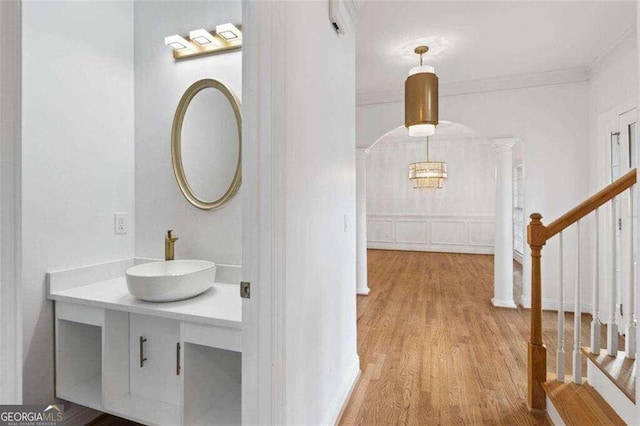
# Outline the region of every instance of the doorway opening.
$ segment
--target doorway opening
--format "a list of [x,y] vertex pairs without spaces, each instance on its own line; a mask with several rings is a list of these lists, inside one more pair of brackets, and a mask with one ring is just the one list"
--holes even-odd
[[[366,249],[378,249],[473,254],[494,254],[497,231],[496,220],[511,230],[507,247],[519,265],[526,264],[524,237],[526,224],[524,217],[524,170],[521,144],[508,143],[507,166],[509,173],[496,173],[500,157],[504,163],[504,145],[484,137],[468,127],[458,123],[443,121],[438,127],[438,134],[429,137],[430,161],[446,161],[449,175],[442,189],[414,189],[409,178],[409,163],[426,161],[427,138],[409,137],[403,125],[386,133],[365,150],[364,161],[359,161],[358,177],[365,182],[358,184],[358,201],[365,213],[359,215],[360,221],[358,239],[362,240],[358,248],[359,269],[366,266]],[[506,195],[509,213],[496,216],[497,180],[509,179]],[[513,288],[510,305],[515,307],[514,301],[521,303],[523,293],[522,266],[519,279],[507,284]],[[358,294],[368,294],[368,287],[361,285],[359,273]]]
[[[633,311],[634,287],[636,269],[635,254],[637,250],[637,240],[633,237],[637,222],[637,210],[635,204],[635,192],[627,191],[618,196],[613,205],[613,211],[615,215],[614,256],[615,273],[613,275],[616,297],[616,313],[620,319],[619,324],[626,325],[633,323],[635,315]],[[613,182],[631,170],[636,167],[636,138],[637,112],[635,108],[618,115],[618,131],[610,133],[610,182]],[[620,327],[621,333],[627,327]]]

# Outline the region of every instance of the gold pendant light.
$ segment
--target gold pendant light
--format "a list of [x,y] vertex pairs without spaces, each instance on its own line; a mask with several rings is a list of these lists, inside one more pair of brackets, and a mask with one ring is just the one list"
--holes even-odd
[[411,69],[408,77],[405,82],[405,125],[409,131],[409,135],[420,137],[429,136],[435,134],[435,128],[438,123],[438,77],[436,76],[434,68],[423,64],[423,56],[428,50],[428,46],[419,46],[413,51],[420,56],[420,65]]
[[435,162],[429,160],[429,139],[427,136],[427,161],[412,163],[409,166],[409,177],[413,184],[414,189],[440,189],[443,187],[443,183],[447,178],[447,166],[445,162]]

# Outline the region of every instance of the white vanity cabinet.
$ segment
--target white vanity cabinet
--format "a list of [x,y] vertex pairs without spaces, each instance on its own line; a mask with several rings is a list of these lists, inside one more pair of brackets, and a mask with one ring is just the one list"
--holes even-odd
[[102,358],[104,315],[104,310],[81,306],[77,307],[61,303],[56,306],[55,342],[56,352],[56,393],[58,397],[95,409],[100,409],[102,405]]
[[[92,285],[49,293],[49,298],[55,302],[56,397],[147,425],[195,426],[200,425],[232,425],[241,423],[241,327],[239,310],[231,315],[230,306],[240,305],[238,286],[219,283],[207,294],[189,301],[161,304],[139,302],[128,295],[100,293],[100,286]],[[110,291],[125,292],[127,287],[112,281]]]
[[219,327],[213,328],[198,323],[182,322],[181,327],[182,342],[183,400],[184,426],[222,425],[232,425],[241,423],[241,335],[232,329]]
[[60,302],[56,302],[56,394],[59,398],[145,424],[156,425],[225,425],[240,424],[241,366],[241,335],[239,330],[132,313]]
[[153,317],[147,315],[129,314],[129,345],[130,393],[176,405],[180,404],[180,340],[180,321]]

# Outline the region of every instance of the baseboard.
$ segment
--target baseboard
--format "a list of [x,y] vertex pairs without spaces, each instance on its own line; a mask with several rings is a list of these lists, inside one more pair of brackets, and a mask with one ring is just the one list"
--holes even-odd
[[363,288],[358,288],[360,287],[356,288],[356,294],[359,295],[368,295],[370,291],[370,289],[369,287]]
[[359,358],[357,355],[355,360],[347,375],[343,379],[339,386],[338,391],[331,402],[327,411],[327,414],[321,424],[324,425],[337,425],[342,415],[357,384],[361,374]]
[[494,247],[482,246],[458,245],[448,245],[444,244],[440,245],[432,244],[408,243],[382,242],[378,241],[368,241],[367,246],[368,249],[389,250],[426,252],[449,253],[473,254],[494,255]]
[[500,300],[492,297],[491,302],[494,307],[504,308],[508,308],[517,309],[517,306],[513,300]]
[[[559,306],[557,299],[542,299],[542,309],[545,310],[557,311]],[[581,307],[582,313],[592,314],[592,303],[582,303]],[[573,302],[564,302],[564,312],[574,312],[575,306]],[[524,308],[530,309],[531,305],[531,300],[529,299],[522,298],[521,303]]]

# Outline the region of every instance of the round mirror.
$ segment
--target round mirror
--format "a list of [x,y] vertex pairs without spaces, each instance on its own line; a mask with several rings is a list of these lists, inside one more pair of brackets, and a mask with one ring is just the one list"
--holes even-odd
[[219,81],[211,79],[203,79],[190,86],[182,96],[175,114],[172,132],[172,158],[175,177],[182,192],[190,203],[201,209],[212,209],[220,207],[230,200],[238,191],[241,183],[241,115],[239,101],[229,88]]

